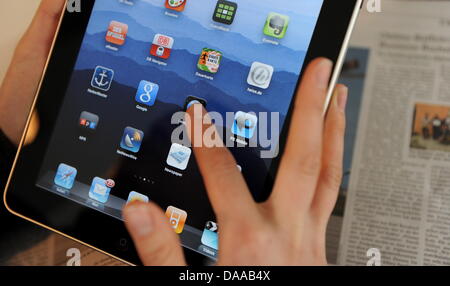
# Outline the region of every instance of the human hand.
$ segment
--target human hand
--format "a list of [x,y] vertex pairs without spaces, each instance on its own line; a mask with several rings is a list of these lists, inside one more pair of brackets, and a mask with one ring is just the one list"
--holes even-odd
[[[33,102],[45,65],[64,4],[64,0],[42,0],[38,10],[31,24],[19,43],[16,49],[8,71],[0,88],[0,128],[10,140],[16,144],[19,144],[29,111]],[[37,126],[37,116],[31,125]]]
[[[347,91],[343,86],[336,86],[336,95],[323,122],[322,109],[332,64],[325,60],[317,60],[309,66],[298,94],[288,142],[272,194],[267,202],[260,204],[254,202],[242,176],[236,168],[236,163],[227,148],[193,148],[221,229],[218,265],[278,265],[325,264],[325,238],[326,226],[337,197],[341,176],[345,117],[344,113]],[[29,28],[18,45],[8,71],[0,88],[0,128],[14,143],[18,144],[45,65],[65,0],[43,0]],[[136,203],[126,207],[124,211],[126,222],[144,265],[184,265],[185,261],[179,241],[162,210],[153,203],[145,204]]]
[[[272,193],[268,201],[259,204],[255,203],[243,177],[236,166],[236,162],[228,149],[224,147],[194,147],[205,144],[193,144],[195,156],[220,227],[218,265],[327,265],[325,249],[326,227],[337,198],[342,176],[342,169],[345,123],[345,108],[348,92],[346,86],[338,85],[325,120],[323,116],[323,108],[332,67],[332,63],[326,59],[317,59],[310,64],[306,71],[296,98],[288,140],[281,162]],[[169,221],[161,209],[154,203],[131,203],[124,208],[124,216],[126,224],[142,261],[146,265],[186,265],[179,239],[169,224]],[[202,116],[192,116],[193,108],[188,111],[193,124],[203,123]],[[204,137],[190,135],[191,140]]]

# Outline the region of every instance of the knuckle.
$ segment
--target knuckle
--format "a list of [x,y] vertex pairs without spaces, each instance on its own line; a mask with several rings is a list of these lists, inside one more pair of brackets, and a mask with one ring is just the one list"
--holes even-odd
[[327,114],[326,123],[326,132],[330,132],[339,136],[344,136],[346,127],[346,120],[345,113],[343,112],[338,111],[334,109]]
[[311,118],[314,116],[322,116],[323,111],[324,107],[324,102],[323,97],[324,99],[326,94],[322,94],[318,95],[317,94],[311,95],[309,93],[305,92],[300,92],[296,99],[294,104],[295,110],[299,110],[303,113],[309,113],[308,117]]
[[269,244],[269,237],[265,232],[260,230],[256,230],[255,228],[249,228],[245,229],[240,229],[240,239],[243,243],[243,245],[251,245],[254,247],[252,248],[260,249],[268,246]]
[[338,189],[341,184],[343,175],[342,172],[342,166],[335,164],[328,164],[322,171],[321,177],[321,181],[327,188],[334,189]]
[[343,136],[344,132],[345,134],[346,124],[345,116],[341,115],[337,117],[335,121],[334,128],[333,128],[335,132]]
[[[214,177],[215,180],[220,180],[221,178],[228,179],[231,174],[235,173],[237,167],[235,162],[231,157],[224,153],[226,150],[217,150],[208,156],[208,161],[209,159],[208,165],[205,170],[207,172]],[[217,147],[221,149],[223,147]]]
[[305,154],[303,157],[298,160],[297,164],[298,172],[302,175],[310,177],[318,176],[319,173],[321,168],[321,160],[320,156],[318,156],[316,152],[312,152]]
[[241,242],[246,245],[252,245],[252,246],[260,249],[260,247],[266,247],[269,239],[271,235],[271,232],[265,224],[259,222],[252,219],[253,220],[244,220],[238,224],[234,224],[230,225],[233,229],[232,233],[236,234]]
[[141,252],[141,258],[147,263],[145,264],[156,265],[166,265],[170,264],[171,258],[173,257],[174,253],[173,254],[174,249],[175,248],[170,245],[165,243],[159,243]]

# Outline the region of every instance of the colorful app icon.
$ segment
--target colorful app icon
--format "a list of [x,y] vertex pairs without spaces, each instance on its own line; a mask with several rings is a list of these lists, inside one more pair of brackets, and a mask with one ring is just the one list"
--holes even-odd
[[187,0],[166,0],[165,7],[172,10],[178,11],[180,12],[184,10],[186,5]]
[[207,48],[203,49],[199,59],[197,67],[201,70],[204,71],[211,73],[217,73],[219,69],[221,60],[222,58],[222,53],[218,51],[211,49]]
[[172,206],[169,206],[166,211],[166,215],[169,219],[170,224],[177,234],[181,234],[184,228],[185,223],[187,218],[187,213],[183,210],[176,208]]
[[126,24],[115,21],[111,21],[106,35],[106,41],[113,44],[121,46],[122,45],[124,45],[128,31],[128,25]]
[[268,17],[267,18],[264,28],[264,34],[273,37],[280,39],[284,38],[286,34],[288,27],[290,19],[289,16],[283,15],[276,13],[270,13]]
[[190,148],[181,145],[176,143],[173,143],[170,150],[166,161],[169,166],[176,168],[180,170],[184,170],[187,168],[192,151]]
[[57,172],[54,179],[54,183],[59,186],[66,189],[72,189],[73,186],[77,175],[77,169],[68,165],[61,163],[58,167]]
[[207,105],[207,101],[204,99],[192,96],[188,96],[186,100],[185,99],[184,110],[186,111],[194,104],[200,104],[204,106],[206,109]]
[[141,131],[137,129],[130,127],[126,127],[123,134],[120,146],[121,148],[135,153],[139,152],[144,136],[144,132]]
[[258,62],[254,62],[251,67],[250,72],[247,79],[247,83],[250,85],[263,89],[267,89],[270,85],[273,76],[274,70],[273,66],[268,65]]
[[249,139],[253,137],[254,136],[254,132],[257,126],[257,122],[258,120],[256,116],[252,114],[240,111],[236,113],[234,121],[232,128],[232,133],[240,137],[246,138]]
[[221,24],[231,25],[233,22],[237,11],[238,5],[237,3],[229,1],[222,0],[218,0],[216,7],[214,11],[213,20],[216,22],[223,23]]
[[114,71],[111,69],[100,66],[96,66],[91,82],[91,86],[95,88],[103,91],[107,91],[110,89],[114,76]]
[[218,244],[219,240],[218,233],[218,227],[217,223],[210,221],[208,221],[205,226],[201,239],[201,243],[206,246],[207,246],[216,250],[218,250]]
[[135,98],[136,102],[148,106],[153,106],[155,103],[159,90],[159,85],[148,81],[142,80],[139,85]]
[[110,184],[108,184],[108,180],[103,179],[98,177],[95,177],[92,182],[89,192],[89,197],[92,199],[97,201],[101,203],[106,203],[109,197],[109,196],[111,189]]
[[149,202],[149,198],[146,196],[137,192],[133,191],[131,193],[130,191],[127,201],[127,203],[129,203],[137,201],[146,203]]
[[158,57],[164,59],[168,59],[170,56],[172,48],[173,48],[174,40],[172,37],[167,36],[160,34],[155,35],[155,36],[152,44],[150,54],[156,57]]
[[91,130],[93,131],[97,128],[99,120],[99,117],[96,115],[86,111],[85,111],[81,113],[79,121],[79,125],[84,129]]

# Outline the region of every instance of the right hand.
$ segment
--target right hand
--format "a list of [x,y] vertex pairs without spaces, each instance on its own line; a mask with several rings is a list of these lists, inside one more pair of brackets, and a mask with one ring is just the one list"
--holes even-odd
[[[255,203],[246,184],[245,179],[236,167],[236,162],[228,149],[224,147],[195,147],[197,142],[193,142],[195,156],[220,227],[218,265],[326,265],[325,241],[327,224],[337,199],[342,173],[347,88],[341,85],[337,86],[334,98],[325,119],[323,117],[323,109],[332,67],[332,63],[325,59],[318,59],[310,64],[304,76],[295,102],[290,132],[272,194],[268,201],[260,204]],[[154,203],[133,203],[125,207],[124,214],[126,225],[133,239],[143,263],[147,265],[186,265],[179,239],[169,224],[168,219],[160,208]],[[192,114],[194,107],[187,111],[193,121],[203,121],[203,117]],[[191,140],[204,137],[190,134]]]

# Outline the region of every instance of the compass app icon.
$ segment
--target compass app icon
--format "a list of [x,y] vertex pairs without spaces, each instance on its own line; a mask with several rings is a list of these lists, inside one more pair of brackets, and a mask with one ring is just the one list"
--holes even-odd
[[132,152],[135,153],[139,152],[144,136],[144,132],[141,131],[137,129],[131,127],[127,127],[124,131],[120,145],[121,148]]
[[66,189],[72,189],[72,188],[74,184],[77,173],[77,169],[68,165],[61,163],[58,167],[58,169],[56,175],[54,179],[54,183],[59,186]]
[[100,66],[96,66],[91,82],[91,86],[95,88],[103,91],[107,91],[110,89],[113,79],[114,75],[114,71],[111,69]]

